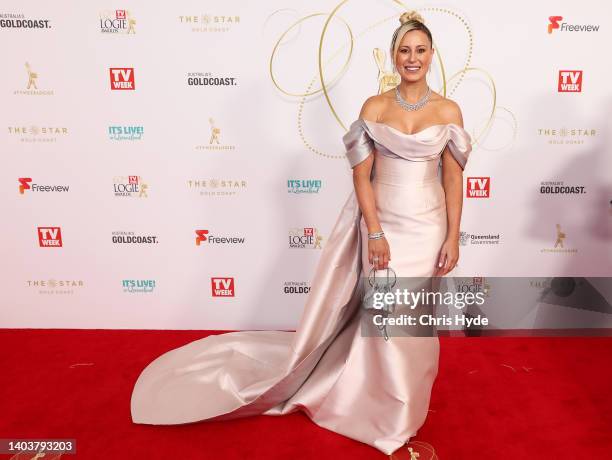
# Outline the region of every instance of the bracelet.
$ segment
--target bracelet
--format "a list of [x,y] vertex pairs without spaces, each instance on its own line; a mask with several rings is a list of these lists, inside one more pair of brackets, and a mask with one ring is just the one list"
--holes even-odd
[[379,239],[380,239],[384,237],[384,233],[383,231],[379,231],[381,232],[368,233],[368,239],[374,239],[372,240]]

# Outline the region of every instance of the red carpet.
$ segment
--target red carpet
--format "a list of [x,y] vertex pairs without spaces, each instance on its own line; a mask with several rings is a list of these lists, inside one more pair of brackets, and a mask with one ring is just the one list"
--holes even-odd
[[[206,422],[177,426],[158,427],[132,424],[129,409],[131,389],[140,371],[154,358],[166,351],[207,335],[203,331],[0,330],[1,407],[0,438],[74,438],[77,442],[77,455],[62,455],[62,459],[240,459],[383,459],[387,457],[374,449],[318,427],[300,413],[281,417],[261,416],[225,422]],[[434,388],[428,419],[415,439],[432,444],[441,460],[484,459],[609,459],[612,451],[612,366],[612,338],[507,338],[441,338],[440,372]],[[431,456],[422,451],[418,460],[428,460]]]

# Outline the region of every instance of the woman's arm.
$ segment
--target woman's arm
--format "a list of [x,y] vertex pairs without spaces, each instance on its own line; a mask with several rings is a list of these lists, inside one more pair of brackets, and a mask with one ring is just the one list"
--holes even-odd
[[[459,243],[460,223],[462,210],[463,194],[463,171],[461,166],[455,159],[447,146],[442,155],[442,183],[445,193],[447,217],[447,235],[440,252],[436,276],[443,276],[451,271],[457,264],[459,257]],[[458,105],[454,102],[450,101],[445,118],[446,118],[448,123],[453,123],[463,127],[463,121],[461,111]]]
[[[374,155],[370,154],[365,160],[353,167],[353,182],[357,199],[366,225],[369,233],[384,231],[381,227],[377,212],[374,194],[370,179],[371,172],[374,161]],[[386,238],[374,240],[368,240],[368,246],[369,262],[378,269],[387,268],[390,257],[389,247]],[[359,117],[365,120],[376,121],[379,107],[376,95],[367,99],[362,108]],[[374,257],[378,257],[377,263],[373,263]]]

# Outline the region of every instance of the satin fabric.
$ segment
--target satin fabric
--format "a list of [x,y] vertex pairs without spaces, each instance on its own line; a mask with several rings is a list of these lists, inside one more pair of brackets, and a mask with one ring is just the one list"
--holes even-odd
[[[359,279],[370,271],[367,253],[367,230],[353,189],[344,205],[323,250],[311,283],[311,288],[296,332],[272,331],[241,331],[206,337],[165,353],[149,364],[139,376],[132,393],[131,412],[133,422],[159,425],[188,423],[203,420],[224,420],[258,414],[281,415],[301,410],[320,426],[373,446],[389,455],[414,436],[426,418],[432,386],[438,370],[439,343],[437,337],[392,337],[387,342],[380,336],[364,337],[359,324],[365,311],[360,307],[363,285]],[[440,157],[446,146],[463,168],[471,150],[470,135],[455,124],[436,125],[414,134],[406,134],[384,124],[357,119],[343,138],[350,167],[375,154],[372,181],[379,218],[391,249],[391,266],[399,276],[431,276],[446,232],[446,209],[439,174]]]

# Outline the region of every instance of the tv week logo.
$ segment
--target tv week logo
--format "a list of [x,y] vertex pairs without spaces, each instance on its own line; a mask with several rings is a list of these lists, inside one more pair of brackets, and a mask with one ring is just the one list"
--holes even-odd
[[212,297],[235,297],[234,279],[233,277],[211,277],[212,293]]
[[467,181],[466,198],[490,198],[490,177],[468,177]]
[[110,68],[110,74],[111,90],[135,90],[134,70],[133,68]]
[[18,178],[19,184],[20,182],[19,188],[19,192],[20,194],[24,194],[25,190],[31,190],[30,182],[31,183],[32,182],[32,178]]
[[583,71],[579,70],[559,70],[558,87],[558,92],[581,92],[582,86],[582,77]]
[[63,247],[62,242],[61,231],[60,227],[37,227],[39,243],[40,247]]
[[195,242],[198,247],[202,242],[203,242],[207,240],[206,235],[209,233],[208,230],[196,230],[195,232],[197,236]]

